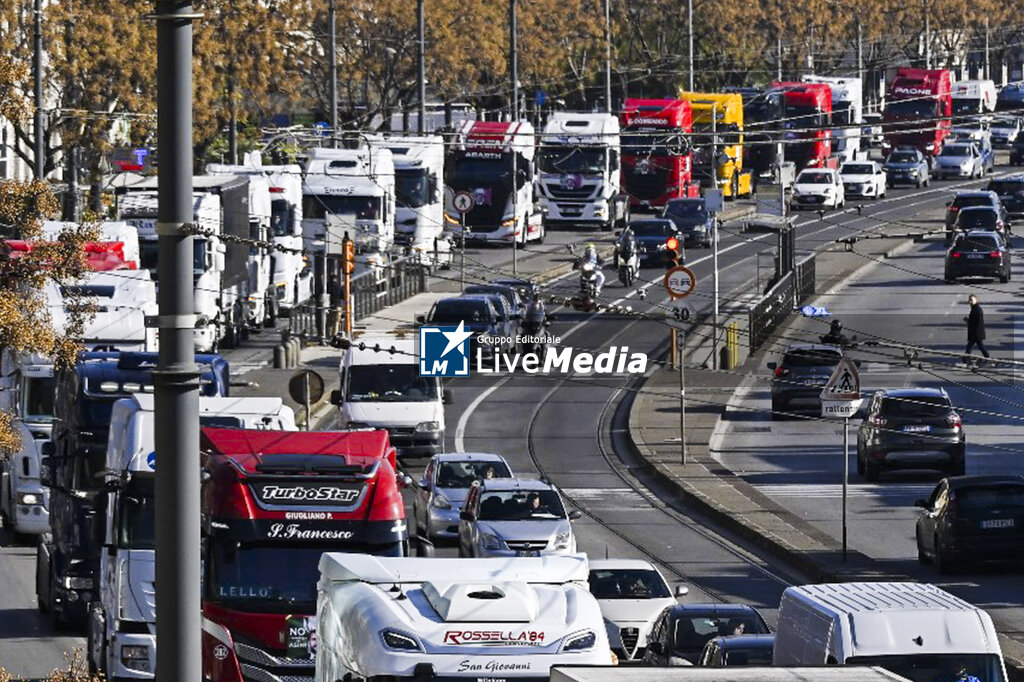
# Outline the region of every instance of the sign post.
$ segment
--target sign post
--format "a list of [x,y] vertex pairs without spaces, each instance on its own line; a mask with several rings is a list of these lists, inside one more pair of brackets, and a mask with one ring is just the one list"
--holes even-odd
[[842,418],[844,423],[843,452],[842,507],[842,561],[847,561],[848,545],[848,526],[847,521],[849,470],[849,422],[864,401],[860,396],[860,379],[856,364],[847,357],[842,357],[820,394],[822,405],[821,416],[827,418]]
[[461,248],[460,261],[461,259],[460,272],[460,291],[465,292],[465,255],[466,231],[465,214],[471,210],[475,204],[475,200],[472,194],[468,192],[458,192],[453,198],[453,206],[460,216],[460,225],[461,237],[460,242]]

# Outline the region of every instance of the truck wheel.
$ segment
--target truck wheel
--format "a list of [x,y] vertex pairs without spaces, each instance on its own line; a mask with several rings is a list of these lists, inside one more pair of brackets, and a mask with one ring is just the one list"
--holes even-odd
[[49,573],[46,560],[44,558],[41,546],[37,545],[36,578],[37,607],[41,613],[49,613],[51,606],[49,596]]

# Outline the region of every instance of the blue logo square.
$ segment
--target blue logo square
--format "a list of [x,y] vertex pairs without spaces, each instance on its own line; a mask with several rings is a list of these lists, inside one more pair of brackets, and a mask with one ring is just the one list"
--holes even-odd
[[420,376],[441,377],[469,377],[470,358],[469,342],[472,332],[466,331],[463,321],[457,326],[420,326],[419,371]]

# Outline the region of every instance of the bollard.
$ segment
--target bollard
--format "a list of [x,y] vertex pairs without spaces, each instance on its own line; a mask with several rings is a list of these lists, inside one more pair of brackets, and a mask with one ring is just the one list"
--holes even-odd
[[292,362],[291,367],[298,367],[301,363],[301,354],[302,344],[300,339],[294,338],[292,341]]
[[287,359],[286,347],[282,344],[274,345],[273,352],[273,365],[275,369],[284,369],[289,367]]
[[733,369],[732,364],[732,355],[729,348],[727,344],[719,349],[719,368],[723,370],[729,370]]

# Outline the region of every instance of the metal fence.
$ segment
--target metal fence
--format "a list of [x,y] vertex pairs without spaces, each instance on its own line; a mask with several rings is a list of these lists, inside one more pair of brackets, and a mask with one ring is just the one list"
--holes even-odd
[[806,300],[815,293],[815,280],[816,276],[815,261],[815,254],[812,253],[795,264],[795,305],[798,305]]
[[758,348],[767,340],[778,325],[792,312],[794,300],[795,282],[794,273],[790,272],[785,275],[755,304],[748,310],[748,324],[750,348],[751,352]]

